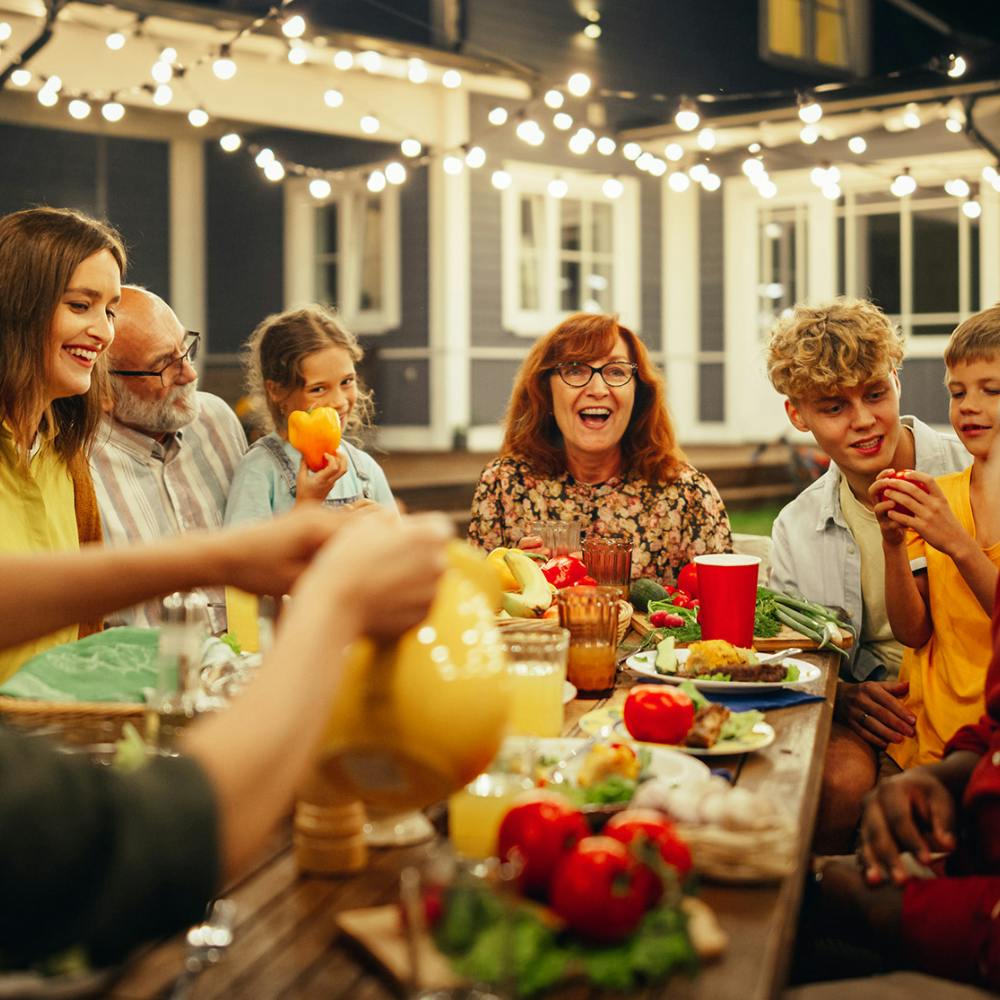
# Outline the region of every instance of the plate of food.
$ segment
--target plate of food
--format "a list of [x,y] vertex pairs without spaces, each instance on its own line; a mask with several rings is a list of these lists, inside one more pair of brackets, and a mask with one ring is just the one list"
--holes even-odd
[[643,782],[655,778],[677,787],[695,785],[707,781],[711,775],[707,765],[673,748],[619,741],[616,734],[597,726],[591,739],[510,737],[504,742],[501,754],[506,769],[526,773],[540,786],[560,791],[584,808],[626,804]]
[[675,648],[673,637],[668,637],[659,643],[658,648],[632,654],[625,662],[628,667],[645,678],[676,684],[689,681],[702,691],[746,691],[781,688],[810,683],[821,677],[823,671],[813,663],[792,657],[782,657],[762,663],[754,650],[737,647],[723,640],[703,640],[682,649]]
[[[735,755],[752,752],[768,746],[775,741],[775,730],[763,718],[762,713],[755,711],[736,713],[719,704],[710,703],[696,712],[695,722],[688,734],[689,743],[668,745],[647,743],[637,744],[641,746],[668,749],[696,757]],[[625,726],[622,709],[618,707],[603,707],[589,712],[580,719],[580,728],[586,733],[591,734],[611,728],[612,737],[630,741],[634,740]]]

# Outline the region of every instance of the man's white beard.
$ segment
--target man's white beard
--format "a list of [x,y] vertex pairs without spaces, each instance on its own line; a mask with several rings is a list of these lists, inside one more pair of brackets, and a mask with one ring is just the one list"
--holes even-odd
[[138,398],[127,386],[119,388],[115,395],[114,418],[124,424],[150,434],[172,433],[192,422],[200,413],[200,405],[197,395],[197,382],[191,382],[181,386],[173,386],[163,400],[149,401]]

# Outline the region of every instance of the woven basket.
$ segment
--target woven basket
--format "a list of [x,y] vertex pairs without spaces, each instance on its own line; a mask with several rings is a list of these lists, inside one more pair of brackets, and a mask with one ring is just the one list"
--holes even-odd
[[702,875],[715,881],[735,883],[761,883],[777,881],[792,873],[797,865],[793,846],[796,841],[795,830],[784,824],[764,830],[731,830],[719,827],[677,824],[677,832],[690,848],[695,869]]
[[0,696],[0,719],[9,726],[25,730],[50,729],[68,742],[77,743],[114,742],[120,738],[124,724],[130,721],[140,729],[145,706],[141,704],[102,702],[61,702],[21,699]]
[[618,602],[618,621],[616,641],[616,646],[620,646],[624,640],[630,628],[633,612],[633,608],[630,602],[625,600],[620,599]]

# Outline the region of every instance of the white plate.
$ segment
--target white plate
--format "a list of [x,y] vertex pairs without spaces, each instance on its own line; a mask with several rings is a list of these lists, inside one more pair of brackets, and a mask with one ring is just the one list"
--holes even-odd
[[[643,744],[652,752],[647,776],[663,779],[674,786],[699,784],[708,780],[710,776],[710,770],[704,763],[675,749],[651,744]],[[518,754],[534,748],[539,758],[550,759],[563,759],[589,741],[577,738],[538,738],[511,736],[504,741],[502,752]],[[587,753],[580,753],[569,762],[565,775],[574,781]]]
[[577,694],[577,689],[573,684],[568,681],[564,681],[562,700],[563,704],[567,704],[575,698]]
[[[661,674],[655,670],[656,649],[630,655],[626,661],[628,667],[639,674],[657,681],[678,685],[687,680],[691,681],[700,691],[755,691],[791,687],[810,683],[821,677],[822,671],[820,667],[809,662],[791,657],[785,659],[799,668],[799,679],[793,682],[784,681],[774,682],[740,682],[709,680],[672,674]],[[688,657],[688,649],[680,649],[675,652],[680,663]]]
[[[751,752],[771,745],[775,739],[775,732],[772,726],[764,720],[755,725],[751,733],[742,739],[720,741],[710,748],[690,747],[679,745],[670,745],[669,749],[697,757],[734,755]],[[581,718],[579,724],[583,731],[592,735],[609,725],[613,727],[612,736],[625,741],[635,742],[624,724],[621,708],[607,707],[591,711]],[[668,749],[665,744],[641,743],[642,746],[659,749]]]

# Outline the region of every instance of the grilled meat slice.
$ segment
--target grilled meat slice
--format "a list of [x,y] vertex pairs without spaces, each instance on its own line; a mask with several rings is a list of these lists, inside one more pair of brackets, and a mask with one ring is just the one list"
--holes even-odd
[[692,727],[689,731],[684,744],[690,747],[709,748],[715,745],[720,736],[722,727],[730,715],[730,710],[725,706],[718,704],[711,704],[697,711]]

